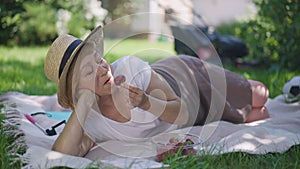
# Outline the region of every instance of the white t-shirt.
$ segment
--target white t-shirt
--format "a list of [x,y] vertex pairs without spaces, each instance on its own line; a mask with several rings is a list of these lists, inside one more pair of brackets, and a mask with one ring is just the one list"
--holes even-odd
[[[109,140],[134,141],[142,141],[148,139],[153,136],[162,132],[165,132],[177,129],[178,125],[169,123],[161,120],[149,112],[136,107],[136,108],[131,109],[131,117],[130,121],[124,123],[115,121],[107,118],[94,110],[91,110],[88,115],[84,126],[85,130],[94,138],[96,142],[101,142]],[[151,76],[151,68],[148,63],[143,61],[136,57],[130,56],[126,56],[112,63],[112,66],[114,70],[114,77],[120,74],[125,75],[126,79],[126,83],[128,83],[138,87],[143,90],[147,89],[150,82]]]

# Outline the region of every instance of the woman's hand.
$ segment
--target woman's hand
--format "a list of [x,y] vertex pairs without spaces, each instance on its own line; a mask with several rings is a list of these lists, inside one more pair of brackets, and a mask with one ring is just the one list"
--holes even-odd
[[157,74],[156,72],[152,71],[151,78],[149,85],[146,91],[134,86],[124,83],[120,85],[121,92],[126,96],[124,97],[128,99],[127,102],[131,106],[138,107],[144,110],[148,111],[160,119],[169,123],[173,123],[177,124],[182,125],[187,123],[189,114],[187,110],[186,105],[174,92],[166,81]]
[[149,101],[149,97],[146,93],[146,92],[135,86],[134,86],[127,84],[124,83],[120,86],[125,89],[126,89],[125,93],[127,92],[128,99],[128,103],[132,106],[135,107],[139,107],[145,110],[149,109],[150,106]]

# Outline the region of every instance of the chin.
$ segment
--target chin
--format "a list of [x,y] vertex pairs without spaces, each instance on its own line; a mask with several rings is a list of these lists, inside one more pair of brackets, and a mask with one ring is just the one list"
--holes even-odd
[[106,85],[102,88],[98,90],[100,91],[97,93],[101,94],[101,96],[111,95],[115,90],[115,87],[112,87],[112,85]]

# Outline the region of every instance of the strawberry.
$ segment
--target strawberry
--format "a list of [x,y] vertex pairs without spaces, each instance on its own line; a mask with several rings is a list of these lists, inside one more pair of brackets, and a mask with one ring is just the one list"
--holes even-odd
[[181,142],[179,142],[174,145],[177,147],[179,147],[185,145]]
[[194,143],[191,139],[187,138],[184,142],[181,142],[177,139],[179,138],[171,138],[167,144],[165,145],[168,147],[161,147],[157,149],[158,154],[157,156],[157,160],[160,162],[164,159],[174,154],[178,153],[181,155],[185,155],[192,154],[196,153],[196,150],[192,147],[187,145],[193,145]]
[[187,145],[190,145],[195,143],[190,139],[188,137],[185,141],[186,144],[187,142]]
[[114,83],[118,86],[122,84],[124,82],[125,82],[126,79],[124,75],[118,75],[118,76],[114,78]]

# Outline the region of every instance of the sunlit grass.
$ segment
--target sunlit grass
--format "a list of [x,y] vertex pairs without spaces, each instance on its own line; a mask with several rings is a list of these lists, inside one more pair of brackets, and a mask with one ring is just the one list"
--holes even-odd
[[152,63],[162,58],[170,56],[175,55],[174,46],[173,48],[173,43],[167,42],[151,42],[147,40],[141,40],[143,39],[136,40],[132,39],[128,39],[126,40],[106,40],[104,43],[104,52],[105,56],[108,60],[113,61],[120,57],[128,55],[131,55],[139,57],[149,62],[150,63]]
[[233,67],[225,66],[228,69],[241,75],[248,79],[251,79],[263,82],[268,88],[269,90],[270,98],[273,98],[281,94],[282,94],[282,89],[285,83],[293,77],[299,75],[299,72],[294,72],[286,70],[277,71],[275,70],[270,70],[266,68],[244,68],[238,69]]
[[[48,46],[44,47],[16,47],[10,48],[1,46],[0,49],[0,68],[1,72],[0,77],[1,81],[0,84],[0,92],[11,91],[16,91],[23,92],[28,94],[47,95],[55,93],[57,87],[54,83],[47,79],[44,73],[44,61],[48,50]],[[104,44],[105,48],[105,58],[110,62],[112,62],[119,58],[123,56],[130,55],[134,55],[139,57],[151,63],[152,63],[161,58],[169,56],[175,54],[172,43],[162,42],[150,42],[146,40],[127,40],[123,41],[115,40],[106,40]]]
[[12,48],[0,47],[0,68],[1,72],[0,77],[1,81],[0,90],[1,92],[10,91],[16,91],[23,92],[29,94],[50,94],[56,92],[56,86],[47,79],[44,74],[43,66],[44,62],[44,58],[46,54],[47,48],[45,47],[16,47]]
[[299,146],[294,146],[290,148],[287,152],[283,154],[279,153],[271,153],[259,155],[250,154],[242,152],[227,153],[220,155],[212,155],[206,154],[199,156],[188,156],[187,158],[183,158],[179,160],[173,161],[171,163],[170,168],[179,169],[183,168],[190,169],[197,169],[201,168],[206,169],[293,169],[300,168],[300,150]]

